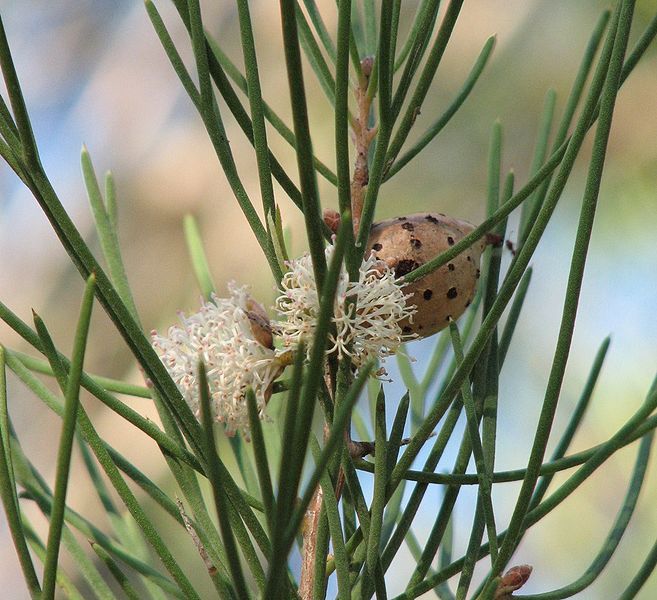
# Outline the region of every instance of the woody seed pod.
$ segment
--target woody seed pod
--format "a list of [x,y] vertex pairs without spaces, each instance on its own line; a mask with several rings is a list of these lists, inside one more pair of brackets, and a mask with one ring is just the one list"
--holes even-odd
[[[416,305],[417,311],[412,318],[399,322],[404,334],[416,334],[420,337],[427,337],[445,328],[451,319],[457,319],[471,303],[480,274],[479,261],[487,241],[481,239],[443,266],[404,287],[405,293],[413,295],[407,299],[407,305]],[[375,223],[371,229],[368,245],[373,255],[386,262],[399,278],[404,276],[448,249],[459,241],[474,229],[473,224],[441,214],[419,213]]]

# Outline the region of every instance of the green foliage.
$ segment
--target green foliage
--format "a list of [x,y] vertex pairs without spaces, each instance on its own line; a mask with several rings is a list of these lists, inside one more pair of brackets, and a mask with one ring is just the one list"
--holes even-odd
[[[183,538],[190,538],[216,595],[223,598],[321,598],[336,590],[339,598],[387,598],[387,577],[405,542],[417,562],[400,598],[414,598],[433,589],[439,598],[508,598],[499,586],[526,532],[563,502],[616,452],[640,439],[635,465],[619,515],[585,573],[568,585],[530,597],[567,598],[589,587],[611,558],[632,517],[645,478],[657,417],[657,383],[634,415],[605,442],[579,453],[567,454],[589,406],[610,342],[602,342],[578,403],[549,460],[546,456],[569,356],[617,93],[657,34],[657,15],[627,54],[634,1],[618,0],[613,13],[603,12],[594,29],[557,125],[556,92],[548,90],[528,180],[517,184],[513,173],[502,173],[503,127],[493,123],[488,164],[487,219],[451,248],[405,276],[411,283],[444,265],[486,235],[505,236],[508,216],[518,212],[520,221],[516,253],[504,268],[499,246],[484,254],[481,286],[460,329],[454,321],[438,339],[423,376],[417,376],[403,351],[396,357],[407,392],[395,406],[385,386],[371,386],[371,424],[355,406],[377,370],[373,360],[356,370],[348,353],[328,352],[335,327],[333,316],[343,264],[356,280],[382,187],[436,138],[469,98],[492,56],[495,39],[490,36],[450,105],[421,133],[416,121],[455,30],[463,2],[451,0],[441,17],[439,0],[422,0],[411,17],[401,0],[338,2],[330,19],[338,24],[334,33],[313,0],[280,0],[280,18],[292,120],[290,128],[263,99],[254,29],[248,0],[237,0],[243,70],[207,32],[199,0],[173,0],[189,38],[187,48],[177,47],[153,0],[146,0],[146,10],[171,65],[202,121],[236,201],[261,248],[275,284],[281,283],[288,259],[282,214],[273,196],[275,181],[302,213],[320,301],[312,342],[294,352],[289,379],[275,383],[272,404],[284,403],[273,423],[262,424],[254,390],[246,391],[251,441],[238,437],[221,447],[213,422],[210,387],[203,360],[199,366],[200,422],[189,407],[142,329],[122,257],[117,228],[117,198],[111,174],[102,191],[86,148],[82,152],[82,169],[102,254],[97,259],[67,214],[40,161],[38,147],[4,29],[0,21],[0,62],[7,91],[0,105],[0,155],[33,194],[87,285],[71,358],[61,352],[36,314],[34,330],[0,303],[0,317],[46,360],[0,347],[0,494],[26,585],[33,598],[53,598],[56,584],[70,597],[82,597],[76,587],[82,577],[99,597],[201,598],[200,585],[162,535],[151,511],[161,507]],[[525,469],[496,472],[499,380],[532,277],[530,263],[560,201],[590,129],[595,131],[551,371]],[[63,421],[53,490],[23,451],[10,417],[6,379],[7,368]],[[99,435],[79,401],[81,387],[154,441],[175,482],[175,492],[156,484]],[[83,364],[93,299],[100,302],[146,377],[145,387],[85,373]],[[335,172],[312,151],[304,57],[335,111]],[[86,469],[110,523],[109,533],[66,505],[67,486],[85,473],[70,470],[76,433]],[[228,110],[253,146],[264,220],[249,194],[225,133]],[[184,223],[191,264],[205,299],[215,290],[197,222],[189,216]],[[330,260],[325,251],[330,232],[323,220],[318,174],[335,187],[341,218]],[[411,530],[430,485],[441,487],[443,497],[422,546]],[[494,486],[511,481],[522,482],[510,520],[503,526],[494,502]],[[657,550],[653,546],[642,565],[630,566],[624,599],[635,597],[657,564]],[[278,134],[295,150],[297,172],[285,172],[268,138]],[[151,399],[158,412],[161,428],[119,399],[116,394]],[[42,542],[23,509],[31,501],[49,520],[47,543]],[[476,485],[477,501],[469,520],[453,511],[464,487]],[[459,448],[451,473],[435,471],[450,442]],[[60,566],[60,546],[68,552],[78,572],[67,575]],[[350,421],[373,436],[370,442],[353,442]],[[465,555],[454,559],[455,530],[468,540]],[[53,393],[35,374],[54,377],[62,393]],[[73,531],[88,537],[93,553],[82,549]],[[472,588],[476,566],[487,569],[476,590]],[[289,556],[298,549],[303,567],[297,573]],[[576,468],[574,472],[554,485],[554,474]],[[89,556],[95,556],[107,568],[101,572]],[[446,582],[457,575],[455,595]],[[35,558],[43,564],[42,578],[34,565]],[[185,64],[184,55],[193,56],[193,69]],[[312,428],[321,419],[323,437]],[[413,469],[423,450],[424,466]],[[465,431],[456,426],[464,412]],[[230,446],[234,462],[223,453]]]

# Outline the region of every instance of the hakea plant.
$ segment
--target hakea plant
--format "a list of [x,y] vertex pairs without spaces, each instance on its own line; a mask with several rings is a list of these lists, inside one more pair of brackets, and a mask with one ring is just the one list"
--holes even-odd
[[[7,40],[0,20],[0,61],[8,101],[0,103],[0,155],[34,195],[87,284],[71,359],[60,352],[38,314],[33,329],[0,303],[0,317],[48,361],[0,348],[0,495],[30,597],[52,599],[58,585],[68,597],[137,598],[325,598],[384,598],[405,578],[399,600],[434,592],[439,598],[508,599],[545,565],[523,565],[521,541],[527,531],[566,499],[618,450],[640,438],[636,461],[619,515],[588,570],[572,583],[533,597],[566,599],[589,587],[612,557],[633,513],[645,477],[657,416],[657,385],[629,421],[602,444],[573,455],[568,450],[590,398],[610,341],[601,345],[580,401],[549,460],[546,456],[568,359],[617,92],[657,35],[657,15],[627,51],[635,1],[616,0],[614,10],[600,15],[558,125],[554,126],[555,93],[549,91],[529,180],[516,190],[513,172],[501,178],[501,123],[493,124],[490,147],[487,216],[479,226],[430,210],[375,223],[379,190],[437,136],[470,95],[493,50],[494,38],[487,40],[460,92],[444,113],[410,143],[409,136],[432,111],[425,102],[464,2],[423,0],[413,17],[403,1],[327,3],[328,20],[313,0],[280,0],[280,14],[293,126],[289,128],[262,98],[249,0],[236,0],[244,74],[207,30],[198,0],[173,0],[189,38],[193,68],[186,63],[153,1],[146,0],[146,11],[167,56],[204,125],[232,191],[268,263],[279,297],[268,311],[241,284],[229,284],[227,299],[214,291],[195,222],[186,228],[192,261],[204,298],[198,313],[185,314],[164,334],[144,335],[118,246],[115,187],[109,175],[103,195],[86,149],[81,162],[106,269],[102,267],[64,209],[45,172]],[[556,208],[590,128],[595,132],[555,353],[526,467],[517,471],[496,470],[497,432],[499,380],[530,281],[529,263]],[[63,419],[53,489],[23,449],[7,409],[6,368]],[[156,443],[173,480],[161,487],[99,435],[79,399],[82,387]],[[103,306],[144,375],[143,387],[89,374],[82,367],[94,298]],[[302,50],[335,112],[335,171],[314,155],[311,142]],[[67,487],[84,474],[69,469],[76,432],[85,468],[108,515],[108,529],[67,506]],[[255,151],[264,219],[260,218],[243,183],[223,122],[229,110]],[[281,207],[275,200],[274,181],[303,215],[309,252],[289,261]],[[444,330],[422,378],[417,379],[402,343]],[[655,547],[640,565],[625,564],[622,600],[636,597],[657,564]],[[512,480],[522,484],[504,531],[493,503],[492,487]],[[381,363],[394,354],[408,393],[395,402],[381,378]],[[418,515],[430,485],[444,490],[432,524],[418,541]],[[298,171],[287,173],[267,137],[279,133],[296,156]],[[116,394],[150,398],[159,415],[159,424],[123,402]],[[316,177],[334,186],[339,211],[322,211]],[[454,509],[463,486],[476,486],[477,501],[470,514]],[[501,261],[508,217],[517,210],[519,219],[505,267]],[[33,524],[25,503],[34,503],[48,520],[47,540]],[[459,448],[451,472],[436,471],[448,445]],[[192,543],[198,553],[197,568],[184,567],[180,557]],[[368,393],[371,428],[355,403]],[[173,543],[160,532],[171,530],[171,518],[185,543]],[[77,570],[73,576],[58,559],[65,548]],[[60,396],[40,381],[38,373],[56,378]],[[454,556],[453,538],[468,539],[463,556]],[[574,467],[578,469],[552,487],[554,473]],[[398,557],[405,542],[415,562]],[[91,541],[84,549],[72,529]],[[385,416],[394,407],[392,426]],[[465,414],[465,431],[456,426]]]

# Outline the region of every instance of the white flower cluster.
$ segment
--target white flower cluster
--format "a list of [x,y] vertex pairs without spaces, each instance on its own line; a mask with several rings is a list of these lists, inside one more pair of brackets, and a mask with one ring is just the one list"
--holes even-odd
[[[276,310],[280,319],[270,324],[261,307],[250,298],[245,287],[229,284],[230,298],[224,299],[213,296],[211,302],[203,303],[199,312],[189,316],[179,313],[181,324],[170,327],[165,337],[152,332],[152,344],[189,405],[198,418],[200,412],[197,374],[199,359],[205,363],[214,417],[216,421],[224,423],[229,436],[240,430],[248,437],[249,429],[248,412],[245,394],[249,386],[254,390],[261,418],[270,395],[273,382],[281,373],[291,352],[302,340],[310,346],[316,327],[320,304],[310,257],[305,255],[291,263],[281,283],[281,292],[276,302]],[[382,262],[370,256],[360,266],[358,282],[351,282],[344,266],[341,271],[334,306],[335,333],[331,333],[327,353],[336,352],[341,357],[349,355],[354,365],[359,367],[372,358],[383,358],[395,353],[404,338],[398,322],[413,316],[415,308],[406,306],[407,295],[391,270]],[[279,352],[273,348],[271,331],[281,336],[283,347]],[[325,251],[329,260],[333,252],[333,245]]]
[[[350,281],[344,265],[340,274],[334,306],[335,333],[330,335],[330,345],[326,352],[337,352],[339,356],[349,355],[354,365],[359,367],[372,358],[382,358],[394,354],[402,342],[403,334],[398,322],[413,316],[416,307],[406,305],[407,296],[393,272],[385,263],[370,255],[360,266],[358,283]],[[294,347],[302,340],[308,344],[312,341],[319,313],[320,302],[310,256],[305,255],[289,263],[290,270],[285,274],[281,283],[282,291],[276,302],[276,309],[283,318],[276,326],[286,347]],[[331,258],[334,246],[329,246],[326,251],[327,261]]]
[[225,424],[229,436],[240,430],[249,435],[248,411],[245,396],[248,386],[253,388],[261,416],[263,416],[271,385],[281,371],[274,349],[266,346],[257,339],[254,330],[251,300],[245,288],[229,284],[230,299],[222,299],[213,295],[212,302],[203,303],[199,312],[187,317],[179,312],[180,324],[170,327],[165,337],[152,332],[152,344],[175,382],[196,416],[200,415],[199,388],[197,377],[199,359],[203,360],[206,368],[212,408],[215,420]]

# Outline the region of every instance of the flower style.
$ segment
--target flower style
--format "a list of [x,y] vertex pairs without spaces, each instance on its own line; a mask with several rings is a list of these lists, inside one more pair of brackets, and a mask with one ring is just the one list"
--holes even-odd
[[[399,325],[401,320],[412,317],[415,311],[415,306],[407,306],[406,301],[411,295],[404,294],[403,285],[385,263],[370,255],[360,265],[358,282],[351,282],[343,264],[341,271],[334,304],[334,320],[336,331],[330,335],[330,346],[327,352],[337,352],[339,356],[349,355],[354,365],[358,368],[372,358],[382,359],[395,353],[403,340],[412,337],[404,335]],[[281,283],[281,292],[276,302],[276,308],[283,319],[276,322],[275,326],[286,347],[294,347],[301,341],[310,343],[316,328],[320,303],[310,256],[306,255],[288,263],[290,270],[285,274]],[[329,246],[326,251],[328,261],[333,253],[333,246]]]
[[281,372],[282,367],[276,358],[266,316],[263,310],[247,293],[247,288],[228,283],[230,298],[226,299],[212,295],[212,302],[203,303],[199,312],[189,316],[179,313],[181,324],[170,327],[165,337],[152,332],[152,344],[195,415],[200,415],[200,398],[197,374],[199,359],[205,362],[213,416],[216,421],[224,423],[229,436],[240,430],[248,437],[249,430],[248,409],[245,396],[247,388],[251,386],[255,394],[260,416],[264,418],[264,411],[273,382]]

